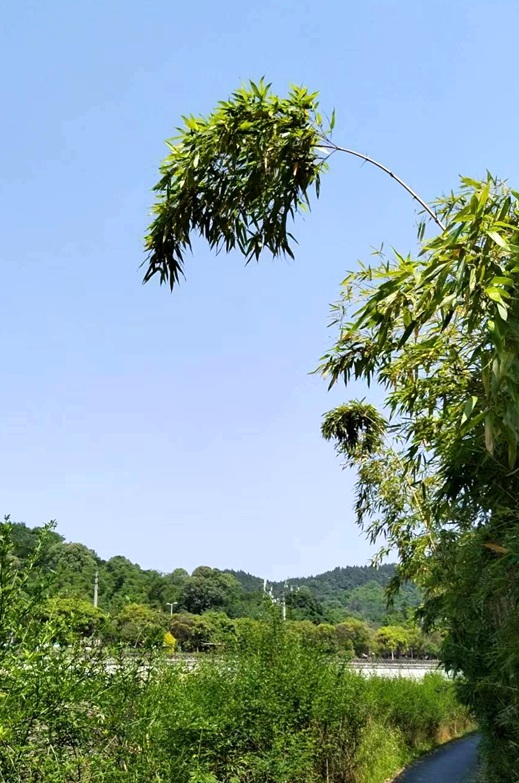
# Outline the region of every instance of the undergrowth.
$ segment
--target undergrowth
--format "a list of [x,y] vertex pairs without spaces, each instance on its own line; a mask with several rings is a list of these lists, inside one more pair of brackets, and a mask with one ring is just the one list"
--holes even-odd
[[459,735],[470,727],[470,717],[456,701],[453,686],[440,675],[428,675],[422,682],[361,677],[329,657],[316,655],[285,634],[282,624],[274,621],[254,643],[227,657],[202,661],[193,671],[160,659],[128,659],[123,652],[117,657],[73,647],[53,651],[10,670],[8,679],[10,690],[1,694],[0,711],[3,739],[0,761],[2,779],[11,783],[71,783],[75,781],[201,783],[381,783],[416,756],[448,737]]
[[110,650],[94,645],[88,649],[79,641],[56,648],[52,623],[42,623],[35,609],[42,595],[30,593],[4,539],[0,540],[0,781],[7,783],[196,783],[381,783],[421,752],[470,728],[469,713],[456,701],[454,686],[440,675],[429,675],[422,681],[362,678],[332,656],[321,654],[291,634],[276,616],[241,639],[233,653],[201,659],[194,670],[168,660],[162,652],[134,658],[125,649]]

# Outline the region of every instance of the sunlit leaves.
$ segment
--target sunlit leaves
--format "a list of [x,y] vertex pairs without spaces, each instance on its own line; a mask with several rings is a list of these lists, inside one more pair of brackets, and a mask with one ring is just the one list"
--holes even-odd
[[[519,438],[519,368],[516,358],[519,354],[518,264],[519,244],[519,205],[516,195],[489,176],[484,182],[463,180],[461,190],[437,202],[438,213],[447,225],[445,231],[424,244],[417,259],[395,255],[392,260],[383,259],[379,266],[360,270],[345,280],[342,332],[335,348],[324,359],[321,369],[333,384],[339,379],[363,378],[369,382],[373,377],[394,390],[388,398],[394,415],[423,416],[423,405],[431,416],[449,404],[449,416],[458,423],[457,439],[465,439],[472,427],[483,434],[481,413],[486,415],[486,443],[496,455],[496,446],[512,468],[515,463]],[[360,310],[351,318],[351,299],[360,301]]]
[[229,251],[237,248],[248,261],[259,258],[264,249],[275,256],[285,254],[292,257],[294,240],[289,227],[297,212],[309,206],[310,191],[314,190],[319,196],[320,174],[327,164],[318,154],[317,145],[324,132],[318,109],[317,94],[292,85],[287,98],[280,98],[271,91],[270,86],[262,80],[257,83],[251,82],[234,92],[227,101],[220,101],[216,109],[207,117],[183,117],[184,125],[178,129],[178,135],[168,142],[170,153],[161,166],[161,178],[155,187],[156,201],[153,208],[154,218],[146,238],[147,261],[144,282],[157,275],[160,281],[173,287],[184,273],[185,253],[190,249],[193,234],[205,238],[212,249]]
[[[385,440],[376,450],[362,449],[350,432],[357,404],[342,406],[326,415],[323,435],[336,440],[338,451],[357,472],[356,515],[371,541],[383,540],[382,555],[397,550],[400,560],[399,575],[417,580],[425,589],[428,620],[450,623],[457,638],[484,630],[456,627],[463,613],[455,592],[460,584],[448,570],[469,575],[462,577],[484,596],[493,595],[489,578],[496,576],[496,590],[507,590],[505,576],[511,541],[517,541],[519,409],[519,206],[518,195],[490,177],[482,182],[463,180],[461,190],[442,199],[436,206],[446,229],[431,240],[422,240],[418,257],[379,254],[372,266],[364,265],[344,279],[341,300],[332,309],[333,324],[340,329],[336,345],[323,357],[320,369],[332,385],[340,380],[376,383],[384,395],[384,413],[388,419]],[[461,669],[464,662],[449,649],[448,664]],[[470,576],[470,564],[464,559],[469,550],[480,571]],[[362,437],[365,429],[359,417],[353,432]],[[498,564],[490,560],[491,574],[487,573],[485,558],[501,556]],[[495,601],[503,603],[508,597],[496,594]],[[479,654],[467,647],[465,657]],[[365,413],[373,406],[363,403]],[[497,618],[493,630],[501,627]],[[461,622],[470,622],[466,613]]]
[[374,406],[360,401],[353,401],[346,405],[339,406],[326,414],[321,428],[322,434],[325,439],[334,441],[339,452],[349,455],[362,454],[372,454],[380,449],[387,425],[384,419]]

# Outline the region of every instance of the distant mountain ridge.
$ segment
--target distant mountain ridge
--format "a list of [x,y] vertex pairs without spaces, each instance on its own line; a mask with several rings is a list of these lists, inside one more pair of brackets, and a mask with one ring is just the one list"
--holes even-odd
[[[386,564],[376,568],[369,566],[339,566],[331,570],[316,575],[297,577],[279,581],[267,581],[275,594],[280,593],[285,583],[295,587],[307,587],[317,594],[322,601],[326,597],[336,597],[337,591],[350,591],[369,582],[375,582],[385,587],[395,573],[395,564]],[[263,588],[264,580],[260,577],[251,574],[242,570],[224,569],[224,572],[233,575],[240,583],[244,592],[254,592]]]
[[[382,622],[388,613],[386,591],[386,587],[395,573],[396,564],[386,564],[376,568],[369,566],[351,566],[339,567],[321,574],[305,577],[298,577],[283,581],[268,582],[274,596],[279,597],[283,592],[286,583],[289,590],[303,590],[308,592],[323,608],[328,616],[339,622],[345,611],[349,614],[362,617],[373,622]],[[420,604],[420,593],[413,584],[403,585],[391,611],[400,618],[404,617]],[[263,589],[264,580],[245,571],[228,569],[225,572],[233,576],[240,584],[245,594],[253,594]]]
[[[115,556],[105,561],[83,544],[67,541],[54,530],[46,534],[44,558],[47,571],[52,575],[52,590],[54,594],[73,599],[91,600],[97,573],[99,590],[99,606],[106,611],[116,612],[129,603],[136,603],[163,610],[167,607],[197,607],[198,614],[210,608],[223,609],[233,617],[247,616],[258,617],[263,610],[263,579],[244,570],[228,569],[224,570],[201,566],[190,575],[180,567],[168,573],[144,569],[122,556]],[[393,605],[388,608],[385,589],[395,572],[395,565],[387,564],[377,569],[369,566],[344,566],[316,575],[289,579],[285,590],[285,581],[270,582],[269,586],[277,599],[283,593],[295,619],[311,618],[313,622],[341,623],[348,616],[358,617],[375,624],[406,621],[420,601],[419,591],[412,585],[403,586]],[[41,530],[19,523],[13,525],[14,553],[17,562],[23,567],[37,547]],[[193,590],[197,596],[197,601],[192,597]]]

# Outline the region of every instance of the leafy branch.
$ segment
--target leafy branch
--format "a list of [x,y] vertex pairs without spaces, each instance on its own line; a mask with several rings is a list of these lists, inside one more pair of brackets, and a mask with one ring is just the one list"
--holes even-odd
[[161,177],[154,189],[156,200],[152,210],[154,217],[145,240],[146,257],[144,283],[156,276],[172,289],[184,274],[185,254],[192,248],[192,234],[205,238],[211,249],[230,251],[237,249],[248,263],[266,250],[274,256],[285,255],[292,257],[295,239],[289,226],[298,213],[309,209],[312,191],[319,198],[321,177],[332,154],[339,152],[355,156],[385,172],[410,194],[443,231],[443,225],[435,213],[410,186],[387,167],[366,155],[335,144],[331,138],[336,118],[333,112],[327,128],[320,112],[316,93],[311,93],[304,87],[291,86],[288,98],[280,98],[271,91],[271,86],[262,79],[257,84],[252,81],[234,92],[227,101],[221,101],[208,117],[185,116],[176,136],[167,142],[170,152],[160,166]]

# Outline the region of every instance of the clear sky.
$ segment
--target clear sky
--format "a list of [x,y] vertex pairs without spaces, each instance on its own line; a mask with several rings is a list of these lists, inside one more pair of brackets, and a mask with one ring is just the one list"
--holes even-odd
[[322,412],[359,391],[339,389],[329,394],[320,378],[309,374],[334,336],[327,327],[329,303],[336,299],[343,274],[381,242],[405,252],[414,247],[415,207],[384,175],[351,159],[336,160],[324,181],[321,201],[295,230],[300,243],[295,263],[269,260],[245,269],[239,257],[215,257],[198,243],[185,282],[173,295],[157,284],[141,285],[142,243],[158,165],[181,114],[207,112],[245,79],[264,75],[282,93],[292,81],[320,91],[323,110],[337,109],[336,140],[377,157],[395,169],[427,199],[456,186],[458,173],[479,178],[488,169],[518,184],[517,38],[519,30],[519,2],[380,0],[312,2],[308,0],[215,1],[135,0],[20,0],[3,5],[0,35],[1,84],[0,173],[1,266],[0,511],[33,526],[55,517],[62,535],[87,544],[106,558],[116,554],[164,571],[203,564],[244,569],[271,578],[317,573],[337,565],[366,563],[371,551],[352,521],[353,477],[342,472],[331,447],[319,438]]

